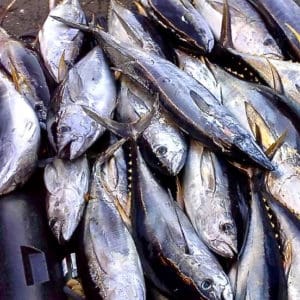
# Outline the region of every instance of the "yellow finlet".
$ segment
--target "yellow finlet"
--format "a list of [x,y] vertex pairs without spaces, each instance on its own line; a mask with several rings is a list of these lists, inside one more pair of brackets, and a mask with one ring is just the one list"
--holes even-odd
[[64,50],[59,62],[58,73],[58,80],[59,82],[63,81],[68,71],[68,67],[65,60],[65,50]]
[[294,28],[290,25],[291,24],[286,23],[285,24],[288,28],[294,35],[299,43],[300,43],[300,33]]

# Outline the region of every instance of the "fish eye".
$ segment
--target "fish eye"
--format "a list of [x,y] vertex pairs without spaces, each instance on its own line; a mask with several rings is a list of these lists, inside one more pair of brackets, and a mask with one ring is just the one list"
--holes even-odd
[[206,279],[202,281],[201,285],[201,289],[205,291],[209,290],[210,289],[211,289],[213,283],[211,279]]
[[59,130],[61,133],[65,133],[71,131],[71,128],[68,126],[61,126]]
[[156,153],[159,155],[163,155],[166,154],[167,150],[167,147],[163,146],[161,146],[157,149]]
[[268,46],[270,46],[273,42],[271,38],[269,38],[265,39],[265,41],[263,43],[263,45]]
[[229,234],[231,233],[233,229],[233,225],[230,223],[222,223],[221,225],[220,223],[220,228],[224,233]]

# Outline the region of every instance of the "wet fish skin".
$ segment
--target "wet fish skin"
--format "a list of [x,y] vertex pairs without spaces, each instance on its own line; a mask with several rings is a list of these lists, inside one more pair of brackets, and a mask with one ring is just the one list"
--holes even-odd
[[190,49],[194,47],[197,52],[206,53],[210,53],[214,46],[214,37],[211,31],[203,17],[192,5],[188,0],[167,0],[163,1],[155,0],[141,0],[140,2],[144,5],[147,11],[158,23],[171,32],[182,44],[186,44]]
[[[279,47],[274,39],[268,31],[263,21],[260,16],[252,6],[245,0],[228,0],[230,19],[230,25],[233,48],[242,53],[248,53],[259,56],[278,59],[283,59],[283,56]],[[216,40],[220,41],[221,36],[224,1],[194,0],[193,3],[196,9],[202,14],[212,30]]]
[[[152,54],[151,55],[122,43],[117,40],[110,35],[100,30],[79,24],[69,22],[60,18],[56,19],[69,25],[93,33],[115,66],[122,67],[123,73],[145,87],[160,92],[160,101],[169,113],[179,121],[180,126],[192,136],[202,142],[210,148],[217,149],[225,154],[230,155],[234,152],[238,152],[239,156],[244,156],[244,160],[249,160],[253,163],[257,164],[266,169],[273,170],[273,166],[265,155],[255,142],[249,135],[236,121],[232,116],[217,100],[206,88],[200,85],[190,76],[185,73],[169,62]],[[210,122],[212,114],[217,122]],[[169,74],[173,74],[172,81],[169,77]]]
[[[175,207],[179,222],[190,252],[194,255],[202,259],[206,255],[211,253],[208,251],[204,251],[204,244],[202,240],[198,236],[192,225],[189,220],[179,206],[175,204]],[[230,284],[229,279],[222,270],[222,268],[215,259],[214,256],[210,256],[214,258],[209,264],[212,268],[216,268],[215,269],[214,275],[219,278],[220,287],[223,280],[223,291],[221,294],[221,299],[228,300],[233,298],[233,293],[232,288]],[[211,296],[217,298],[217,293],[207,293]],[[208,296],[209,300],[211,298]]]
[[238,56],[247,63],[255,69],[263,80],[265,80],[268,85],[280,94],[287,96],[285,97],[277,99],[284,102],[296,116],[300,119],[300,63],[296,62],[288,61],[284,61],[273,59],[267,59],[260,57],[249,55],[242,54],[231,50],[233,54]]
[[64,0],[51,10],[38,35],[41,54],[48,70],[55,82],[60,83],[65,78],[67,71],[74,63],[79,53],[82,43],[83,37],[83,33],[76,29],[70,28],[53,19],[51,16],[58,16],[71,21],[85,24],[87,20],[78,0]]
[[300,9],[299,5],[292,0],[281,0],[277,1],[267,0],[257,0],[259,1],[248,0],[264,17],[265,22],[271,27],[274,32],[274,28],[279,28],[281,33],[283,32],[287,39],[287,43],[284,43],[285,48],[289,45],[291,53],[297,58],[298,62],[300,59],[300,25],[298,21],[298,18],[300,14]]
[[44,181],[47,191],[46,203],[47,209],[47,213],[49,225],[54,235],[61,244],[69,241],[81,220],[85,206],[85,197],[88,191],[90,173],[89,166],[86,156],[81,157],[72,161],[55,158],[54,161],[46,166],[44,172]]
[[281,204],[273,199],[267,199],[270,200],[267,202],[269,206],[275,215],[279,228],[280,229],[276,228],[277,232],[279,232],[282,249],[284,260],[284,267],[287,283],[288,299],[298,299],[300,296],[299,280],[300,276],[300,261],[298,253],[298,250],[300,246],[300,223],[299,219]]
[[271,226],[268,219],[268,214],[264,206],[263,200],[257,189],[258,185],[250,180],[250,190],[251,194],[250,205],[250,221],[247,234],[245,240],[238,262],[238,268],[236,278],[236,289],[235,298],[238,299],[287,299],[287,295],[286,282],[284,272],[277,242]]
[[82,155],[95,141],[105,130],[103,127],[95,123],[82,109],[80,105],[85,105],[92,108],[104,117],[110,118],[115,107],[116,103],[116,84],[102,51],[99,47],[95,47],[70,70],[65,80],[62,84],[52,104],[52,109],[49,113],[49,118],[47,124],[48,137],[57,153],[60,158],[74,159]]
[[[139,144],[144,157],[153,167],[166,174],[174,176],[178,174],[182,168],[185,162],[187,153],[187,146],[183,135],[168,115],[160,109],[154,116],[149,125],[142,134],[139,139]],[[120,97],[117,109],[117,114],[121,122],[134,122],[150,111],[154,101],[154,97],[150,95],[137,85],[124,77],[121,80],[121,86]]]
[[116,0],[110,0],[110,8],[108,20],[108,32],[123,42],[141,48],[147,52],[151,52],[156,54],[164,58],[169,52],[164,42],[159,33],[147,17],[133,12],[129,10],[122,5]]
[[[251,123],[257,124],[262,133],[262,141],[264,149],[268,149],[282,134],[286,132],[286,134],[283,145],[277,150],[272,159],[272,163],[277,167],[274,171],[265,174],[265,189],[274,197],[279,201],[290,208],[295,213],[300,215],[300,205],[299,207],[300,192],[295,187],[299,185],[300,175],[300,155],[299,153],[300,137],[296,129],[288,118],[282,115],[274,103],[262,93],[259,92],[259,87],[253,86],[243,81],[234,78],[223,71],[215,67],[215,75],[222,84],[223,103],[240,121],[243,126],[254,133],[254,128],[251,129]],[[248,106],[244,105],[248,102]]]
[[40,142],[40,127],[34,111],[27,101],[15,88],[13,84],[4,73],[0,70],[0,118],[1,122],[0,131],[0,195],[6,194],[12,191],[26,182],[34,171],[37,164],[37,154]]
[[[111,157],[106,161],[105,160],[104,165],[101,170],[102,179],[105,183],[106,187],[114,197],[119,203],[123,209],[128,218],[130,218],[131,202],[128,191],[128,173],[125,155],[124,151],[122,147],[115,151]],[[110,139],[110,145],[113,145],[117,141],[116,137],[111,134]]]
[[198,234],[209,248],[216,253],[222,256],[231,258],[237,254],[237,228],[231,212],[231,203],[229,186],[228,169],[223,161],[213,153],[196,141],[191,140],[186,164],[185,165],[182,184],[183,188],[184,207],[190,220]]
[[101,177],[102,167],[96,161],[92,173],[90,192],[90,199],[87,206],[84,225],[84,237],[83,242],[85,254],[87,259],[90,276],[95,285],[99,290],[99,295],[104,299],[125,299],[146,299],[145,292],[145,285],[140,260],[130,233],[124,224],[114,203],[115,199],[113,195],[107,190]]
[[152,268],[150,273],[167,275],[161,279],[174,294],[179,297],[184,295],[190,299],[233,299],[230,285],[227,277],[214,257],[196,234],[192,226],[184,214],[176,211],[174,203],[168,194],[156,180],[148,169],[140,154],[138,149],[134,150],[132,145],[133,186],[132,193],[134,201],[132,218],[134,237],[139,253],[142,258],[142,262],[147,261],[147,266]]
[[[262,138],[262,145],[264,149],[268,149],[282,134],[286,132],[286,134],[283,145],[277,150],[272,159],[272,163],[277,167],[273,172],[267,172],[265,175],[265,188],[271,195],[290,209],[295,213],[300,215],[300,208],[299,203],[300,195],[299,191],[294,187],[299,186],[300,174],[299,170],[300,162],[299,150],[300,141],[298,132],[290,120],[281,113],[272,98],[277,96],[271,94],[268,96],[261,92],[260,87],[235,78],[215,65],[209,64],[206,68],[206,72],[212,72],[222,91],[222,103],[228,110],[232,112],[242,125],[246,129],[255,137],[255,126],[260,127]],[[198,59],[194,59],[194,63],[203,65],[197,69],[199,71],[205,67]],[[185,71],[192,72],[195,68],[188,68],[188,64],[185,64]],[[210,89],[217,96],[220,94],[218,89]],[[199,77],[201,81],[203,77]]]
[[45,128],[45,124],[47,116],[47,108],[49,107],[50,99],[50,95],[44,74],[36,55],[33,51],[27,48],[20,42],[12,38],[4,29],[0,27],[0,62],[8,74],[16,76],[17,82],[15,83],[20,93],[24,95],[36,112],[36,113],[41,125]]

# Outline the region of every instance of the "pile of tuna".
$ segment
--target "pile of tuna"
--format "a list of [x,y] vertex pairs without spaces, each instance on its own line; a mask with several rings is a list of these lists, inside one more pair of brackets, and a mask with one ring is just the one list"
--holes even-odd
[[[10,193],[27,182],[39,164],[44,168],[48,222],[59,243],[66,246],[82,219],[82,245],[86,262],[86,274],[80,274],[83,281],[88,278],[101,299],[146,299],[145,279],[161,293],[160,298],[183,299],[300,299],[300,158],[299,153],[300,77],[300,7],[292,0],[219,0],[215,1],[201,0],[142,0],[127,8],[116,0],[111,0],[107,24],[97,24],[97,18],[88,21],[77,0],[64,0],[51,10],[39,33],[39,51],[30,50],[0,28],[0,141],[0,195]],[[90,293],[83,283],[86,294]],[[38,60],[37,51],[43,59]]]

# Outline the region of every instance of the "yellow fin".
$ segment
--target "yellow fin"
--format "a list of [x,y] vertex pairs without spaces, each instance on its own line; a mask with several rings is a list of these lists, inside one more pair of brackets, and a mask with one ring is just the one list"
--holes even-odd
[[59,62],[58,73],[58,80],[59,82],[63,81],[68,71],[68,67],[65,60],[65,50],[64,50]]
[[13,82],[17,91],[20,92],[20,78],[18,73],[13,63],[12,62],[11,58],[10,60],[10,66],[11,70],[10,70]]
[[299,43],[300,43],[300,33],[294,28],[290,25],[291,24],[286,23],[285,24],[288,28],[294,35]]
[[272,74],[273,88],[273,89],[281,94],[285,93],[284,92],[284,90],[283,86],[282,81],[278,72],[274,66],[270,61],[269,59],[266,59],[269,66]]
[[133,1],[133,3],[135,6],[139,14],[144,16],[147,17],[147,14],[145,9],[142,4],[137,1]]
[[250,103],[245,102],[245,108],[247,117],[251,130],[253,134],[257,140],[260,140],[261,145],[266,149],[267,149],[272,145],[276,142],[275,141],[276,137],[272,134],[271,130],[263,119],[262,117]]
[[176,176],[176,200],[180,208],[184,211],[185,207],[184,200],[183,189],[178,176]]
[[293,256],[292,250],[292,246],[290,241],[288,240],[286,241],[285,242],[283,248],[283,264],[286,275],[287,276],[288,276],[288,272],[289,273],[292,261],[292,254]]
[[269,146],[265,152],[266,155],[270,158],[274,156],[277,151],[282,145],[283,144],[285,139],[287,135],[287,130],[280,135],[280,136],[273,144]]

